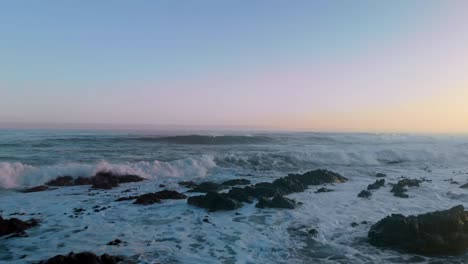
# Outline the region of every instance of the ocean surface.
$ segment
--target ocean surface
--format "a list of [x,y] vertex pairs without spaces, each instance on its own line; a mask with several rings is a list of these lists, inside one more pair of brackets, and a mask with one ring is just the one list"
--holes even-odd
[[[467,207],[468,190],[458,187],[468,182],[468,137],[443,135],[288,133],[277,134],[200,132],[195,136],[186,133],[101,131],[0,130],[0,213],[4,218],[17,217],[24,220],[34,217],[42,221],[38,227],[27,230],[28,237],[0,238],[0,263],[32,263],[60,254],[85,251],[123,255],[142,263],[468,263],[468,255],[424,257],[370,246],[366,240],[368,230],[372,224],[392,213],[416,214],[445,209],[461,204]],[[313,193],[321,186],[313,187],[304,192],[287,196],[304,204],[293,210],[255,208],[255,204],[246,204],[238,210],[209,213],[205,210],[187,204],[186,200],[165,200],[161,203],[148,206],[135,205],[131,201],[115,202],[115,198],[125,196],[122,191],[130,188],[137,195],[167,189],[183,192],[188,191],[176,182],[188,180],[220,182],[227,179],[246,178],[253,182],[270,181],[291,173],[302,173],[314,169],[329,169],[349,178],[347,183],[326,186],[335,191],[326,193]],[[82,176],[89,177],[102,170],[117,173],[137,174],[150,180],[144,182],[125,184],[109,191],[90,191],[90,186],[64,187],[49,191],[34,193],[20,193],[18,189],[40,185],[61,175]],[[409,199],[393,197],[388,183],[395,183],[402,177],[431,179],[419,187],[409,187]],[[376,190],[370,199],[357,198],[357,194],[376,179],[376,173],[386,173],[386,187]],[[126,242],[119,246],[105,245],[116,238]],[[86,209],[79,217],[74,217],[74,208]],[[306,233],[312,228],[319,230],[316,238]],[[109,207],[105,210],[94,213],[94,206]],[[354,228],[352,222],[360,223]]]

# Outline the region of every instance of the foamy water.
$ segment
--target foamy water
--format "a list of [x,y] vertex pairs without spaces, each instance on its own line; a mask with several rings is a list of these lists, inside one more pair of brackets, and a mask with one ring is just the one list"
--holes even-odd
[[[422,263],[467,263],[468,255],[448,257],[417,258],[413,255],[371,247],[366,241],[367,232],[372,224],[391,213],[415,214],[444,209],[460,204],[467,207],[468,190],[457,188],[468,181],[468,137],[353,134],[285,134],[239,135],[227,138],[162,138],[154,134],[105,132],[5,131],[0,134],[0,208],[3,218],[17,217],[24,220],[34,217],[42,221],[39,227],[28,230],[28,237],[0,239],[0,261],[16,263],[34,262],[59,254],[84,251],[125,255],[141,263],[412,263],[418,260]],[[333,170],[349,178],[349,182],[326,187],[335,190],[329,193],[313,193],[319,186],[287,196],[304,204],[293,210],[271,209],[258,209],[252,204],[246,204],[240,210],[213,213],[188,205],[185,200],[166,200],[162,203],[148,206],[134,205],[131,201],[115,202],[118,197],[170,189],[182,192],[187,190],[176,183],[181,180],[214,181],[237,178],[249,178],[252,182],[271,181],[290,173],[303,172],[319,168]],[[89,176],[101,170],[137,174],[149,180],[139,183],[126,184],[108,191],[89,191],[89,186],[66,187],[39,193],[20,193],[15,189],[42,184],[60,175]],[[397,182],[401,176],[413,178],[424,177],[433,182],[423,182],[419,188],[409,188],[409,199],[393,197],[388,183]],[[357,198],[357,194],[376,179],[376,172],[386,173],[387,186],[376,191],[370,199]],[[105,244],[117,238],[127,243],[118,247]],[[87,211],[75,217],[73,208],[82,208]],[[312,227],[318,230],[317,238],[307,234]],[[109,208],[95,213],[94,206]],[[355,227],[350,226],[352,222],[361,223]],[[129,188],[130,193],[121,193]]]

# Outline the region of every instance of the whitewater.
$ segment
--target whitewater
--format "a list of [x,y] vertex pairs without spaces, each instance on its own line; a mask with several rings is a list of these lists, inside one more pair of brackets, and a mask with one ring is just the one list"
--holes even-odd
[[[0,215],[5,218],[16,217],[23,220],[34,218],[40,220],[40,225],[27,231],[27,237],[0,238],[0,263],[33,263],[60,254],[87,251],[125,256],[137,263],[468,263],[468,255],[426,257],[373,247],[367,243],[367,232],[372,224],[392,213],[408,215],[447,209],[460,204],[467,207],[468,190],[458,187],[468,182],[468,137],[460,135],[361,134],[317,133],[161,132],[123,131],[1,130],[0,135]],[[214,182],[242,178],[254,183],[274,180],[292,173],[302,173],[315,169],[325,169],[337,172],[350,179],[347,183],[325,186],[335,191],[324,193],[314,193],[320,186],[312,187],[304,192],[291,194],[287,197],[303,203],[295,209],[259,209],[253,204],[246,204],[238,210],[211,212],[187,204],[186,200],[165,200],[161,203],[145,206],[115,200],[128,194],[141,194],[167,189],[186,193],[188,189],[177,183],[181,181]],[[134,174],[143,177],[147,181],[125,184],[110,190],[91,190],[89,186],[63,187],[36,193],[23,193],[18,190],[43,184],[59,176],[90,177],[101,171],[111,171],[117,174]],[[392,196],[389,183],[395,183],[402,177],[427,179],[418,187],[410,187],[407,199]],[[386,174],[386,186],[374,192],[370,199],[358,198],[357,194],[377,179],[376,173]],[[106,245],[115,238],[125,242],[118,246]],[[307,232],[312,229],[319,231],[316,237]],[[74,213],[77,208],[85,210],[79,214]],[[96,212],[94,208],[106,208]]]

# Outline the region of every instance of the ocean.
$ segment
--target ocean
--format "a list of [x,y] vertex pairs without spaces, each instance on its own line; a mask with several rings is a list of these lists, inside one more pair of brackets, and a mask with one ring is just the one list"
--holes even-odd
[[[23,220],[35,218],[40,220],[40,226],[27,230],[27,237],[0,238],[0,263],[33,263],[60,254],[87,251],[126,256],[139,263],[468,263],[468,255],[426,257],[374,247],[367,242],[367,233],[371,225],[388,215],[397,213],[405,215],[426,213],[468,203],[468,189],[460,189],[460,185],[468,183],[468,137],[451,135],[313,133],[167,132],[133,131],[0,130],[0,213],[4,218],[17,217]],[[248,203],[238,210],[210,212],[188,204],[186,200],[165,200],[161,203],[147,206],[137,205],[129,201],[115,202],[116,198],[124,196],[123,191],[139,194],[167,189],[186,193],[187,188],[179,185],[179,181],[214,182],[240,178],[247,179],[254,183],[274,180],[292,173],[302,173],[317,169],[327,169],[341,174],[350,180],[345,183],[325,186],[333,192],[315,193],[320,186],[314,186],[303,192],[286,196],[302,203],[295,209],[260,209]],[[23,193],[18,190],[43,184],[59,176],[89,177],[101,171],[111,171],[117,174],[136,174],[149,180],[125,184],[110,190],[90,190],[90,186],[63,187],[38,193]],[[410,187],[408,191],[409,198],[394,197],[389,183],[395,183],[403,177],[427,179],[418,187]],[[357,197],[358,193],[376,180],[376,173],[385,173],[386,186],[372,193],[371,199]],[[121,246],[106,245],[116,238],[124,242]],[[306,232],[313,228],[319,232],[315,237]],[[85,210],[79,216],[74,213],[77,208]],[[96,207],[105,207],[106,210],[94,212]]]

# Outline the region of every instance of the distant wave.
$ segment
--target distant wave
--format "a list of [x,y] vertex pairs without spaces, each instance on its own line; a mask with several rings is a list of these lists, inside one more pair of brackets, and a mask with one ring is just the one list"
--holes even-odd
[[154,137],[138,138],[138,140],[169,143],[176,144],[187,144],[210,145],[220,145],[227,144],[225,145],[234,144],[259,144],[275,142],[273,138],[265,136],[230,136],[226,135],[222,136],[196,135],[185,135],[183,136]]

